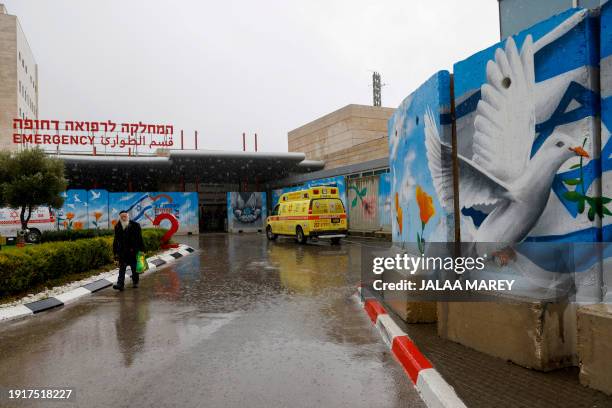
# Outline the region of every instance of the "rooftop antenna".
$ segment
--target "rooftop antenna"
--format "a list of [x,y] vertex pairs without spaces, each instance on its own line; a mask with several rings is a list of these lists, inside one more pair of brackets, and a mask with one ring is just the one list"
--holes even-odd
[[382,106],[381,101],[382,87],[386,85],[382,83],[380,73],[376,71],[371,71],[373,72],[372,77],[373,99],[373,106]]

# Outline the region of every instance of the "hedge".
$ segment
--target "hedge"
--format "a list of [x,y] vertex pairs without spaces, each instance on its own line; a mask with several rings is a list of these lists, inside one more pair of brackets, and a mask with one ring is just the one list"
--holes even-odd
[[[19,251],[11,251],[7,253],[0,252],[0,296],[12,295],[25,291],[34,286],[63,276],[80,273],[96,269],[109,264],[113,262],[112,243],[112,237],[97,237],[99,238],[81,239],[72,241],[43,243],[45,244],[28,246]],[[145,252],[157,251],[160,247],[161,238],[167,231],[162,229],[144,229],[143,234]]]
[[41,242],[70,241],[86,238],[91,238],[103,236],[110,236],[114,234],[114,229],[84,229],[82,230],[65,230],[45,231],[42,233]]

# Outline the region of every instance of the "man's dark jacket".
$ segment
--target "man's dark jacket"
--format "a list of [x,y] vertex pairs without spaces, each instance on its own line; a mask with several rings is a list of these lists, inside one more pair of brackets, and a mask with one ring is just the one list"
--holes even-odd
[[138,251],[144,251],[144,245],[140,226],[137,222],[130,220],[127,228],[124,230],[120,222],[115,225],[114,233],[113,250],[114,255],[120,260],[118,261],[128,264],[133,264],[136,260],[136,255]]

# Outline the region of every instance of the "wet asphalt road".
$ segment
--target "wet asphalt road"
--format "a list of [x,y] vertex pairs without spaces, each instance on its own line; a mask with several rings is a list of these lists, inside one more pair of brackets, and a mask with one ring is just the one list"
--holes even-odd
[[357,303],[352,299],[360,274],[360,244],[354,241],[331,247],[327,242],[301,246],[286,238],[269,244],[263,235],[206,234],[184,240],[201,251],[143,278],[139,289],[127,288],[122,294],[106,289],[71,305],[30,318],[0,326],[0,388],[75,387],[75,400],[67,402],[0,401],[0,406],[105,407],[423,407],[417,393]]

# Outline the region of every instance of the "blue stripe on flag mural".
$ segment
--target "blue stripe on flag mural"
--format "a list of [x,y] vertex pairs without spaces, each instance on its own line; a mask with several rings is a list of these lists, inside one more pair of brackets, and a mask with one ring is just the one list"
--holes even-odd
[[[584,39],[586,34],[592,36],[598,32],[596,18],[589,17],[560,38],[535,54],[535,78],[537,83],[573,70],[585,66],[585,56]],[[475,89],[479,89],[482,84],[486,82],[486,70],[463,69],[462,64],[468,64],[470,68],[478,65],[485,67],[488,61],[494,58],[495,49],[505,46],[505,40],[476,54],[463,61],[456,63],[454,69],[455,73],[460,72],[469,72],[469,75],[456,75],[454,84],[455,94],[460,97]],[[538,24],[534,27],[513,36],[517,46],[520,50],[527,35],[531,34],[535,42],[558,26],[562,22],[580,10],[578,9],[570,9]],[[587,65],[595,67],[599,66],[599,56],[597,48],[589,47],[586,55]],[[550,55],[559,49],[563,49],[566,58],[556,59],[556,64],[541,64],[540,60],[550,60]]]

